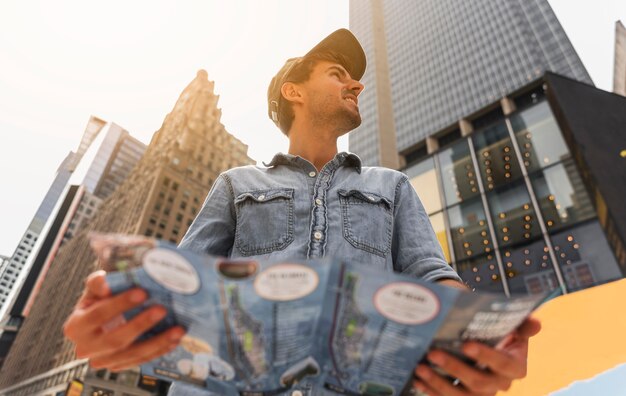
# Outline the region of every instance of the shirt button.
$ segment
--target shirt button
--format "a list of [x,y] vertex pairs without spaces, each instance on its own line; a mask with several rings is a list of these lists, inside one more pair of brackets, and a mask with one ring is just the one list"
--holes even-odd
[[316,176],[316,172],[311,171],[308,175],[311,177],[315,177]]
[[320,206],[322,205],[322,200],[320,199],[315,199],[315,203]]
[[322,239],[323,235],[321,232],[317,231],[315,232],[314,233],[314,237],[317,241],[318,240]]
[[258,195],[258,200],[261,201],[263,201],[265,199],[265,195],[260,195],[259,197]]

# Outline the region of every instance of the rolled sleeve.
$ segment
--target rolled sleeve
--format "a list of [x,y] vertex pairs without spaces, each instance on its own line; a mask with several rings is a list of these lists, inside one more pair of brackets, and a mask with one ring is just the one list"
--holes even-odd
[[198,253],[222,256],[228,256],[232,249],[236,224],[232,191],[228,178],[223,173],[215,181],[204,203],[202,208],[189,228],[179,245],[180,248],[188,249]]
[[460,277],[446,261],[427,214],[417,194],[406,177],[397,185],[394,206],[394,228],[392,244],[392,252],[395,272],[413,275],[427,281],[435,281],[443,279],[452,279],[461,282]]

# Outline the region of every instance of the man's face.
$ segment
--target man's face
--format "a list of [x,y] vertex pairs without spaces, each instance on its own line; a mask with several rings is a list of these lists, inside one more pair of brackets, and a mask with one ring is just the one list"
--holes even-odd
[[304,99],[310,115],[317,124],[332,125],[342,134],[346,133],[360,125],[361,121],[358,105],[358,96],[363,89],[363,85],[351,77],[344,67],[337,63],[325,61],[319,61],[315,66],[308,81],[301,84],[304,89]]

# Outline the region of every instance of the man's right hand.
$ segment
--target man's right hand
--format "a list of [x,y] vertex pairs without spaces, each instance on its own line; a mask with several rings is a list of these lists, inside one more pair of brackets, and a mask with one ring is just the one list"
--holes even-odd
[[92,273],[87,279],[85,290],[74,309],[64,324],[64,335],[75,344],[77,358],[89,358],[91,368],[104,368],[115,371],[131,368],[154,359],[174,349],[184,334],[184,329],[178,325],[146,341],[134,342],[138,337],[155,325],[167,315],[163,306],[153,306],[145,310],[129,321],[124,321],[122,315],[126,311],[142,304],[148,296],[144,290],[137,288],[113,296],[106,282],[104,270]]

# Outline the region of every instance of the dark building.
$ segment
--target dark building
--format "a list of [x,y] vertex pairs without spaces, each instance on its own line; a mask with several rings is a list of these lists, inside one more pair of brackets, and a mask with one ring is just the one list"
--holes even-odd
[[358,99],[364,123],[349,135],[349,149],[360,156],[366,165],[381,165],[396,169],[403,167],[404,155],[423,139],[468,114],[480,109],[511,91],[540,77],[548,70],[590,84],[591,80],[550,6],[547,0],[476,0],[468,1],[446,0],[351,0],[350,5],[350,28],[361,42],[367,55],[368,65],[363,80],[365,89]]
[[415,150],[406,154],[408,164],[404,169],[421,198],[448,259],[468,285],[479,290],[506,293],[535,293],[560,287],[565,291],[573,291],[622,278],[626,272],[626,209],[623,204],[626,193],[626,160],[619,153],[626,148],[626,98],[553,73],[547,73],[542,77],[511,92],[416,143]]

